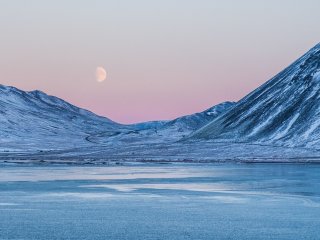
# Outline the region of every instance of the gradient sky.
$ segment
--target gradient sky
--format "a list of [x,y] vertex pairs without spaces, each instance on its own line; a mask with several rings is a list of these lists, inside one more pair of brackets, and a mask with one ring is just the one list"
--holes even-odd
[[[319,14],[320,0],[191,0],[134,0],[49,0],[0,0],[0,83],[15,86],[24,90],[38,89],[62,98],[74,104],[122,123],[130,123],[150,120],[171,119],[181,115],[197,112],[227,100],[236,101],[266,81],[320,41]],[[98,83],[95,78],[95,70],[97,66],[104,66],[109,74],[106,81]]]

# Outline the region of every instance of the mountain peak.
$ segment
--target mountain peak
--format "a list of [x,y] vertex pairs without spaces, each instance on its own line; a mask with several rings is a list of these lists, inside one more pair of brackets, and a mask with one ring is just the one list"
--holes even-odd
[[0,123],[1,127],[0,132],[0,144],[7,146],[12,142],[21,146],[28,145],[30,149],[34,146],[45,146],[45,148],[51,148],[55,142],[59,148],[69,144],[69,146],[76,146],[87,142],[85,139],[88,135],[110,130],[121,126],[106,118],[98,116],[91,112],[77,107],[59,98],[48,95],[38,90],[27,92],[11,86],[0,85]]
[[239,141],[262,142],[276,144],[294,146],[312,146],[320,144],[320,44],[317,45],[288,67],[274,77],[239,101],[231,110],[225,113],[192,135],[191,138],[221,139],[228,139],[234,141]]

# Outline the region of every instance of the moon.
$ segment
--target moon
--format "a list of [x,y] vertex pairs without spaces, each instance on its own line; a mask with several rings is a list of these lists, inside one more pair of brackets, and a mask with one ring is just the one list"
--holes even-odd
[[106,70],[102,67],[100,66],[96,68],[96,79],[98,82],[102,82],[106,80],[107,74]]

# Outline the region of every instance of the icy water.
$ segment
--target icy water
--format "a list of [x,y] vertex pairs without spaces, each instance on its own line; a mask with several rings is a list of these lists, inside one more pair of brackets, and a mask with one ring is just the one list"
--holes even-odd
[[171,165],[146,165],[109,167],[27,166],[0,166],[0,239],[108,239],[131,240],[164,239],[168,240],[203,239],[320,239],[320,165],[280,164],[264,164],[184,165],[175,164]]

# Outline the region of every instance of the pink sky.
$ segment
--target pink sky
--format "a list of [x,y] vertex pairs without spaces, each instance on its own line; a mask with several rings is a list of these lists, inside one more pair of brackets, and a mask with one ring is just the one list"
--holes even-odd
[[[0,6],[0,30],[1,34],[0,53],[0,78],[2,84],[15,86],[24,90],[38,89],[62,98],[74,104],[122,123],[130,123],[150,120],[169,119],[203,110],[224,101],[236,101],[273,76],[320,41],[319,15],[320,1],[310,0],[303,1],[285,0],[254,1],[250,0],[237,1],[225,0],[180,1],[176,0],[150,1],[142,0],[132,1],[126,0],[96,1],[49,1],[31,0],[29,1],[7,1]],[[106,82],[98,83],[95,78],[95,71],[97,66],[103,66],[108,74]]]

